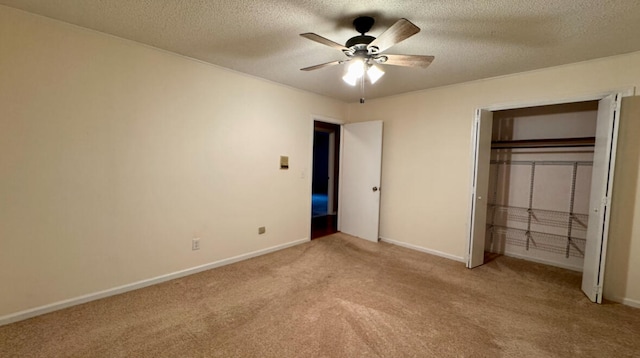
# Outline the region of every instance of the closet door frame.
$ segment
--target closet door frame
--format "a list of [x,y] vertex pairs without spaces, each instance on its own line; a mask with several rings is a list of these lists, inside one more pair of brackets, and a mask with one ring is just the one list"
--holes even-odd
[[[482,107],[477,109],[474,116],[471,136],[472,140],[471,157],[471,166],[470,170],[471,176],[471,184],[469,190],[470,195],[467,225],[468,236],[465,261],[468,268],[479,266],[477,258],[473,259],[471,253],[479,250],[473,246],[481,243],[484,247],[484,240],[474,240],[474,223],[476,204],[475,194],[478,189],[476,186],[474,178],[478,170],[478,165],[483,165],[478,160],[478,154],[487,148],[479,148],[477,141],[479,133],[480,127],[476,125],[477,113],[485,111],[494,111],[516,109],[532,107],[590,101],[599,101],[608,96],[617,94],[623,97],[634,96],[634,87],[627,88],[578,96],[553,99],[545,99],[534,101],[527,101]],[[601,271],[600,276],[603,280],[599,283],[602,287],[604,277]],[[606,254],[606,248],[601,253]]]

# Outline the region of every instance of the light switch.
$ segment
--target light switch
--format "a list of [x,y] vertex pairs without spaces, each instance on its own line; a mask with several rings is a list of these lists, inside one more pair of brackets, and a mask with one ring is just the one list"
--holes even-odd
[[289,160],[288,156],[280,156],[280,169],[285,169],[285,170],[289,168]]

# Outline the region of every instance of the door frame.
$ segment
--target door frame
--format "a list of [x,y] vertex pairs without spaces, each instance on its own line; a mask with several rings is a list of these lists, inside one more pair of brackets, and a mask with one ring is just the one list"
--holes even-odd
[[[343,126],[346,122],[344,120],[318,115],[311,115],[309,124],[310,128],[309,132],[310,136],[309,159],[308,163],[310,163],[309,170],[303,169],[301,176],[304,179],[306,173],[308,172],[307,178],[308,182],[307,208],[307,212],[311,213],[312,205],[311,197],[313,190],[313,161],[314,143],[315,121],[323,122],[340,126],[340,139],[343,135]],[[342,172],[342,139],[340,145],[340,159],[338,165],[338,173]],[[308,214],[308,225],[307,232],[311,233],[312,221],[311,214]],[[338,231],[340,231],[340,219],[338,214],[336,217]],[[340,206],[339,193],[338,196],[338,213],[340,210]],[[340,187],[341,176],[338,176],[338,187]],[[308,240],[312,240],[310,236]]]
[[479,149],[476,146],[476,112],[484,110],[495,112],[493,111],[505,110],[552,105],[591,101],[598,101],[612,94],[621,94],[622,98],[635,95],[635,87],[626,87],[628,88],[617,89],[587,94],[549,99],[543,99],[528,101],[518,101],[509,103],[492,105],[477,108],[474,112],[471,131],[470,166],[470,178],[468,210],[467,229],[468,236],[466,241],[465,254],[465,265],[469,267],[471,258],[470,255],[473,243],[473,234],[472,229],[474,201],[474,175],[476,168],[476,160]]

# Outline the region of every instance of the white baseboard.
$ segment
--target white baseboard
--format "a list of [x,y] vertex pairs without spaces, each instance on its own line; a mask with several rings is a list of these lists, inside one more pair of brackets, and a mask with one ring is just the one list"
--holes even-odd
[[628,306],[636,308],[640,308],[640,301],[626,298],[616,297],[609,297],[605,296],[604,298],[614,302],[620,303]]
[[0,317],[0,326],[5,325],[62,309],[96,300],[138,289],[168,281],[241,261],[273,252],[304,243],[309,242],[310,238],[305,238],[299,240],[255,251],[210,263],[140,281],[85,295],[18,312]]
[[439,251],[430,249],[407,243],[386,238],[381,237],[380,240],[387,243],[399,246],[418,251],[445,258],[448,259],[464,263],[466,262],[464,258]]

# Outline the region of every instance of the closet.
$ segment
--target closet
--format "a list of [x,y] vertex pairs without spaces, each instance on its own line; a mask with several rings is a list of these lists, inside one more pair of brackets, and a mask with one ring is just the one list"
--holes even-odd
[[580,100],[556,102],[539,106],[513,106],[489,109],[477,108],[472,134],[472,169],[470,197],[468,254],[466,258],[467,268],[482,266],[487,251],[575,270],[582,271],[582,290],[592,302],[602,302],[602,295],[615,168],[618,126],[623,92],[598,94]]
[[598,101],[572,103],[506,110],[493,112],[490,161],[486,207],[485,251],[547,264],[582,272],[585,252],[589,214],[589,204],[598,109]]

